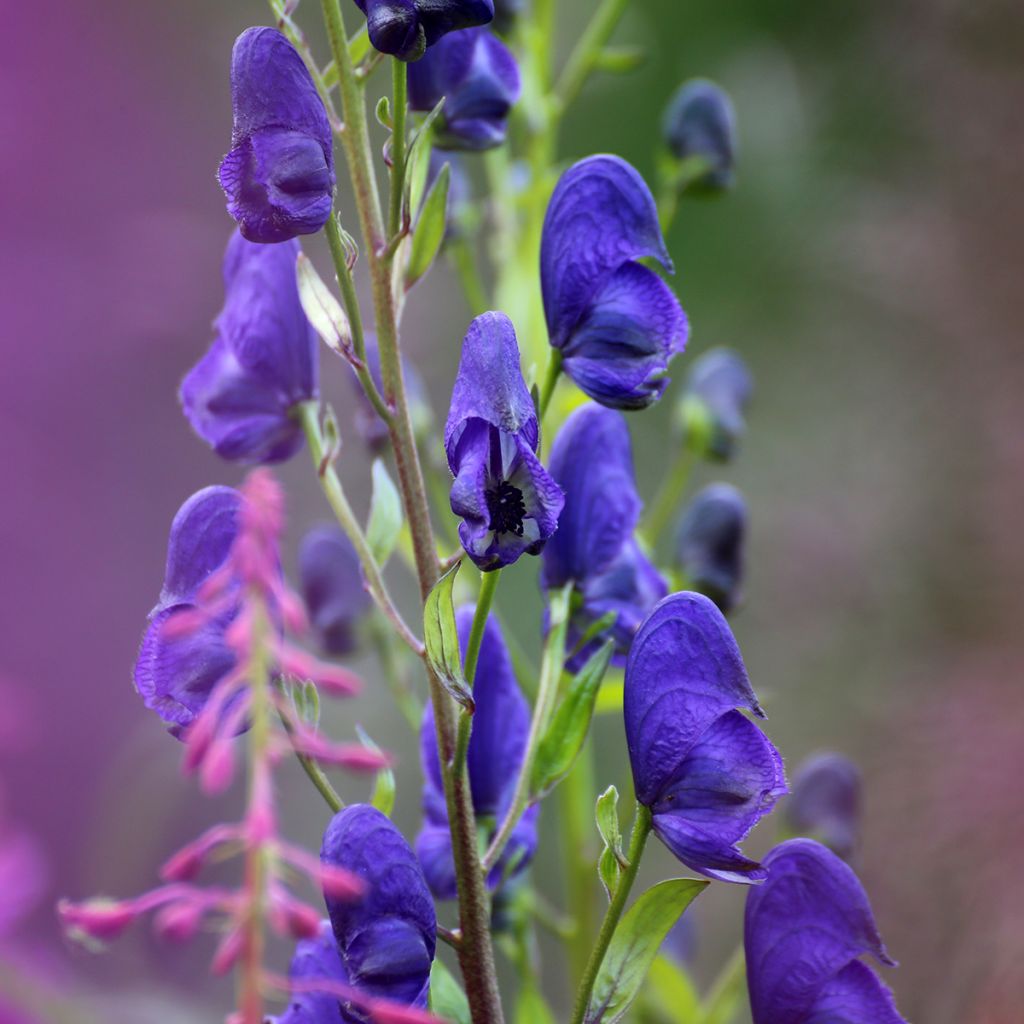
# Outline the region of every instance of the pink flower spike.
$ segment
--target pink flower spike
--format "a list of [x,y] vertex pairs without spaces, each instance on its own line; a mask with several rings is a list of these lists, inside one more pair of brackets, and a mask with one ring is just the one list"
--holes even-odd
[[211,963],[211,973],[217,976],[222,976],[228,973],[241,957],[245,946],[245,934],[241,927],[235,926],[225,935],[218,946]]
[[202,762],[200,777],[201,788],[208,795],[217,795],[229,788],[234,776],[234,746],[229,740],[217,739],[209,748]]
[[272,897],[272,920],[278,933],[288,935],[295,939],[305,939],[314,938],[319,935],[323,914],[311,906],[295,899],[279,887]]
[[210,620],[210,615],[204,607],[181,608],[169,616],[160,628],[160,632],[165,640],[172,641],[183,639],[189,637],[208,624]]
[[65,900],[59,902],[57,908],[58,915],[65,930],[73,936],[76,932],[91,938],[105,941],[116,938],[136,920],[139,912],[133,902],[94,899],[78,904]]
[[316,685],[332,695],[345,697],[354,695],[360,691],[362,683],[358,676],[346,669],[323,662],[294,646],[287,645],[282,652],[281,668],[284,673],[303,679],[312,680]]
[[365,891],[365,884],[359,876],[342,868],[324,863],[317,857],[305,850],[290,843],[278,842],[277,847],[279,855],[296,869],[307,875],[317,888],[327,896],[343,900],[352,900],[359,899]]
[[160,873],[162,880],[169,882],[181,882],[193,880],[201,869],[210,853],[216,848],[229,842],[238,840],[241,836],[240,826],[221,824],[212,827],[173,855],[162,867]]
[[183,943],[193,938],[199,930],[205,908],[199,903],[180,902],[165,907],[158,912],[154,919],[154,929],[159,937],[167,941]]
[[374,1024],[446,1024],[445,1020],[426,1011],[385,1000],[373,1000],[369,1005],[369,1013]]
[[323,764],[345,768],[355,772],[374,773],[389,766],[392,762],[386,754],[357,744],[332,744],[317,733],[305,730],[295,736],[296,747],[305,755]]
[[283,587],[279,596],[279,602],[284,622],[288,630],[294,635],[301,636],[309,631],[309,620],[303,603],[292,591]]

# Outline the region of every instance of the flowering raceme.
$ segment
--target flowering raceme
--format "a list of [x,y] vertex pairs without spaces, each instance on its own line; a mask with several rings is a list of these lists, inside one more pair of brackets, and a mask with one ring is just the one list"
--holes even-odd
[[444,97],[442,114],[434,129],[434,144],[443,149],[486,150],[504,143],[509,111],[520,96],[520,80],[515,58],[503,42],[485,28],[473,28],[451,33],[430,49],[424,57],[407,68],[410,109],[428,112]]
[[684,511],[677,531],[675,549],[676,562],[687,586],[711,598],[725,614],[731,611],[739,601],[744,571],[743,557],[747,518],[746,503],[738,489],[726,483],[714,483],[702,489]]
[[246,239],[260,243],[276,243],[321,230],[331,211],[335,181],[331,129],[325,109],[310,74],[295,48],[280,32],[268,27],[253,27],[240,34],[232,51],[231,80],[234,122],[231,149],[222,161],[217,175],[228,200],[228,209]]
[[659,398],[667,385],[666,369],[671,358],[684,349],[688,332],[687,320],[674,294],[657,274],[638,261],[653,258],[671,272],[672,266],[659,225],[657,208],[645,181],[630,164],[618,157],[602,155],[581,160],[562,175],[551,198],[544,223],[541,247],[541,283],[550,344],[560,353],[564,370],[588,396],[601,404],[620,409],[644,409]]
[[707,168],[693,183],[710,191],[728,188],[733,184],[736,142],[735,137],[735,117],[731,101],[726,93],[714,83],[704,79],[695,79],[681,85],[667,107],[663,121],[662,135],[674,157],[681,161],[696,158],[704,162]]
[[777,846],[764,860],[768,881],[748,891],[744,935],[748,985],[754,1024],[824,1024],[835,1021],[845,1024],[907,1024],[896,1009],[890,992],[859,957],[869,953],[885,965],[894,966],[879,936],[868,899],[856,875],[838,856],[812,840],[794,839]]
[[490,23],[494,16],[494,0],[354,0],[366,17],[370,40],[377,50],[394,56],[403,61],[415,61],[421,58],[426,50],[452,31]]
[[755,882],[765,879],[766,868],[743,856],[736,846],[787,790],[781,756],[762,732],[738,708],[763,717],[734,638],[721,612],[705,596],[683,591],[661,601],[642,624],[634,640],[626,666],[624,694],[625,728],[637,800],[651,810],[654,832],[684,864],[710,877],[731,882]]
[[300,246],[294,241],[271,245],[252,244],[236,233],[229,243],[224,260],[225,303],[215,323],[217,337],[205,355],[186,376],[179,390],[184,412],[196,433],[224,459],[249,463],[274,463],[291,457],[303,444],[302,426],[292,414],[296,404],[315,398],[318,388],[318,341],[300,305],[295,269]]
[[557,589],[572,581],[579,599],[570,623],[576,637],[605,615],[615,613],[610,635],[615,639],[617,657],[622,660],[642,619],[668,591],[667,583],[633,538],[642,507],[635,483],[629,431],[622,413],[589,403],[572,413],[557,435],[551,449],[550,472],[566,494],[558,530],[544,549],[541,585],[547,590]]
[[350,654],[357,646],[357,628],[372,607],[372,600],[366,589],[357,552],[341,529],[331,524],[324,524],[314,528],[304,537],[299,550],[299,566],[303,596],[310,622],[323,650],[332,655]]
[[[500,821],[511,803],[524,755],[530,716],[529,707],[516,681],[512,663],[496,620],[488,617],[481,644],[473,692],[475,709],[467,756],[467,768],[474,811],[479,820]],[[424,776],[423,805],[425,824],[416,841],[417,853],[432,891],[438,898],[453,899],[457,895],[451,840],[432,709],[428,706],[424,714],[420,738],[421,758]],[[528,809],[513,832],[509,843],[487,880],[493,890],[511,872],[513,876],[525,869],[536,850],[538,805]],[[473,607],[461,607],[456,614],[457,633],[464,658],[474,616]]]
[[448,464],[455,478],[450,495],[452,512],[461,517],[459,535],[466,552],[478,567],[488,572],[513,563],[524,553],[538,555],[556,528],[564,500],[562,492],[536,456],[541,434],[535,408],[521,373],[515,331],[507,315],[491,311],[474,319],[465,337],[444,436]]

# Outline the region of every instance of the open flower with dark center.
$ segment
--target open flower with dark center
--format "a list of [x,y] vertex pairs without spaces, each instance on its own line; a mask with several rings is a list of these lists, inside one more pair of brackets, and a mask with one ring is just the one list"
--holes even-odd
[[701,489],[684,511],[676,536],[675,557],[687,587],[709,596],[725,614],[738,604],[744,572],[744,548],[747,520],[747,506],[739,489],[724,483],[715,483]]
[[666,372],[669,361],[685,347],[689,325],[675,295],[659,275],[639,261],[655,259],[669,272],[673,269],[659,225],[656,203],[641,175],[629,164],[617,156],[599,155],[579,161],[563,174],[552,195],[545,218],[541,246],[541,283],[550,344],[562,354],[564,370],[585,393],[603,405],[626,410],[645,408],[660,397],[668,383]]
[[517,341],[511,321],[503,313],[487,312],[472,321],[465,338],[443,439],[449,466],[455,477],[450,494],[452,512],[462,518],[458,534],[467,553],[478,567],[488,572],[513,563],[524,553],[538,554],[555,531],[564,502],[563,492],[538,460],[539,425],[532,399],[522,378]]
[[812,840],[794,839],[777,846],[763,861],[768,873],[766,883],[749,891],[746,905],[744,939],[749,995],[754,1024],[906,1024],[896,1008],[891,993],[861,957],[868,953],[884,965],[895,966],[879,935],[867,895],[852,869],[827,848]]
[[763,717],[737,645],[723,615],[709,599],[693,592],[671,594],[657,605],[639,629],[631,648],[625,672],[624,703],[625,728],[637,800],[651,810],[653,830],[682,863],[712,878],[743,884],[765,879],[766,869],[743,855],[737,845],[787,790],[781,756],[760,730],[740,709]]
[[231,148],[220,164],[218,176],[228,200],[228,210],[247,240],[263,243],[279,242],[321,230],[331,211],[335,181],[331,130],[324,104],[301,57],[285,36],[271,27],[253,27],[240,34],[232,51],[231,80],[234,122]]
[[426,50],[452,31],[487,24],[494,18],[494,0],[354,0],[366,17],[370,41],[378,51],[392,55],[403,61],[415,61],[421,58]]

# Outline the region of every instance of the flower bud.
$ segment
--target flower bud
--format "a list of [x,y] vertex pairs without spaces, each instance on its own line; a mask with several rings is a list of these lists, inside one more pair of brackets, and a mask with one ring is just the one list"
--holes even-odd
[[73,933],[77,932],[91,938],[104,941],[116,938],[136,920],[138,912],[134,905],[128,902],[119,902],[103,899],[95,899],[78,904],[65,900],[59,901],[57,909],[59,917],[65,930]]
[[733,185],[736,144],[735,116],[731,101],[725,91],[712,82],[702,79],[693,79],[680,86],[665,111],[662,127],[664,141],[677,161],[678,185],[683,188],[693,187],[709,191],[727,189]]
[[453,31],[486,24],[494,18],[494,0],[354,0],[366,16],[369,37],[372,44],[378,51],[392,55],[403,61],[417,61],[422,58],[426,49],[433,46],[447,34]]
[[159,937],[169,942],[183,943],[192,939],[198,932],[203,916],[203,909],[199,904],[192,902],[178,902],[160,909],[154,920],[154,929]]
[[745,429],[745,413],[753,393],[753,380],[744,360],[735,352],[727,348],[720,347],[709,350],[696,359],[691,368],[680,409],[680,414],[687,445],[704,458],[720,461],[732,460]]
[[725,614],[738,604],[744,571],[744,547],[747,519],[746,504],[740,492],[730,484],[716,483],[702,489],[685,510],[678,527],[675,551],[676,561],[687,589],[695,590],[711,598]]
[[792,795],[785,805],[785,819],[792,833],[817,839],[846,861],[850,860],[856,848],[860,827],[861,803],[861,775],[856,765],[843,755],[832,753],[821,753],[806,760],[796,771],[792,785]]

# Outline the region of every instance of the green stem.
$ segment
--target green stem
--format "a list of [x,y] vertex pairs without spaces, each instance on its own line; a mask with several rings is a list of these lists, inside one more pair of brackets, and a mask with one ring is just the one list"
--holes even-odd
[[422,708],[417,698],[408,685],[402,669],[396,658],[397,652],[382,621],[375,619],[368,624],[372,640],[385,680],[400,711],[413,733],[418,736],[422,719]]
[[334,788],[317,762],[299,751],[294,744],[295,728],[292,720],[282,707],[278,706],[279,717],[292,745],[296,758],[306,774],[333,813],[336,813],[345,807],[345,803]]
[[547,411],[561,373],[563,358],[560,350],[551,347],[540,392],[538,418],[542,423]]
[[559,817],[562,828],[562,850],[567,911],[575,926],[568,940],[571,984],[574,988],[582,979],[589,957],[594,926],[594,904],[592,898],[592,883],[598,853],[595,848],[592,810],[596,797],[593,776],[593,757],[591,743],[586,743],[570,773],[558,789]]
[[401,224],[401,215],[406,167],[406,147],[407,87],[406,64],[396,58],[392,58],[393,103],[392,108],[393,127],[391,153],[392,163],[389,226],[389,234],[392,238],[398,234]]
[[652,826],[651,811],[643,805],[638,803],[627,857],[628,865],[623,872],[613,898],[605,915],[597,940],[583,976],[578,992],[571,1024],[583,1024],[595,983],[607,951],[624,910],[637,875],[643,850]]
[[392,623],[404,642],[421,658],[425,652],[423,644],[412,632],[393,603],[372,552],[346,496],[334,466],[329,462],[324,466],[325,445],[319,421],[319,408],[315,401],[300,403],[298,412],[322,487],[339,523],[355,548],[371,594],[382,611]]
[[[473,689],[482,640],[487,621],[501,573],[501,569],[481,573],[481,583],[464,661],[464,676],[471,690]],[[453,777],[458,778],[464,773],[472,725],[473,715],[463,708],[459,715],[454,757],[451,769]]]
[[457,238],[448,243],[448,253],[459,277],[468,304],[472,315],[476,316],[486,311],[489,307],[486,290],[480,273],[476,254],[467,240],[463,238]]
[[572,52],[559,79],[555,92],[557,114],[561,114],[575,101],[626,8],[630,0],[602,0]]
[[678,512],[695,462],[695,455],[690,447],[683,445],[669,474],[664,480],[641,530],[642,535],[652,547],[656,546],[660,538]]
[[529,804],[533,767],[539,745],[548,725],[554,706],[564,662],[569,606],[572,584],[550,594],[550,627],[544,651],[539,686],[523,759],[510,806],[484,857],[482,865],[485,877],[497,863],[515,828]]

